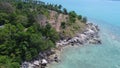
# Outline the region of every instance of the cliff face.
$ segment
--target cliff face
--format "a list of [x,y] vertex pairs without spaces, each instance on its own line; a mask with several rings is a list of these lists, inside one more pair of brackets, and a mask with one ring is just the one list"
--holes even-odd
[[[65,37],[66,36],[73,36],[77,33],[79,33],[83,31],[86,25],[84,25],[86,24],[82,22],[76,18],[76,21],[74,23],[70,24],[70,17],[69,19],[70,16],[66,14],[66,15],[62,13],[59,13],[55,11],[51,10],[49,10],[49,17],[47,17],[43,15],[38,15],[36,19],[37,19],[37,21],[40,25],[44,26],[47,24],[45,23],[50,23],[52,27],[56,29],[56,31],[60,33],[61,35]],[[64,21],[65,25],[65,28],[62,28],[61,25]]]
[[52,26],[54,28],[59,32],[61,31],[61,27],[60,29],[61,26],[62,21],[63,22],[67,22],[68,20],[68,15],[63,15],[65,14],[58,13],[55,11],[50,11],[50,19],[48,21]]

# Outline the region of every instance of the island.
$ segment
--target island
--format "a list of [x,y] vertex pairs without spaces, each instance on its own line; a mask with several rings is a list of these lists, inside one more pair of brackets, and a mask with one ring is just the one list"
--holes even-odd
[[100,44],[102,43],[99,36],[99,32],[100,30],[98,26],[88,21],[87,18],[82,16],[83,15],[79,15],[74,11],[67,11],[67,9],[62,7],[62,5],[53,4],[47,3],[41,1],[33,0],[0,0],[0,68],[35,68],[44,68],[48,65],[47,64],[54,62],[59,62],[59,57],[57,54],[56,50],[60,52],[63,47],[71,45],[71,46],[89,44]]

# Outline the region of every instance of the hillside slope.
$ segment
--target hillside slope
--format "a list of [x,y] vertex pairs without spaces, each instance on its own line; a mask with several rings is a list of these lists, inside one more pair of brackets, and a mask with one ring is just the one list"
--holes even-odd
[[46,4],[44,2],[31,0],[0,0],[0,68],[19,68],[22,61],[30,61],[34,59],[38,56],[40,52],[43,52],[47,50],[52,50],[50,49],[56,47],[56,42],[60,40],[61,39],[74,36],[76,33],[81,32],[83,31],[86,25],[85,24],[87,21],[88,20],[80,15],[78,15],[73,11],[68,12],[67,10],[60,5]]

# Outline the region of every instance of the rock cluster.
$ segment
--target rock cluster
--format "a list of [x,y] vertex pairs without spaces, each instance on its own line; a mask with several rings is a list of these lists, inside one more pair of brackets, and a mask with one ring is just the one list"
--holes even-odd
[[78,35],[76,36],[75,37],[63,40],[60,40],[60,41],[56,43],[58,47],[61,46],[65,46],[70,44],[71,45],[78,44],[82,45],[87,43],[92,44],[101,44],[101,41],[99,36],[99,32],[100,30],[97,25],[93,25],[92,23],[87,23],[86,26],[87,24],[86,30],[85,28],[84,32],[76,34]]
[[38,58],[37,56],[34,60],[30,61],[26,61],[22,63],[21,68],[44,68],[48,65],[47,64],[52,62],[53,61],[57,61],[57,58],[55,58],[55,60],[50,59],[49,56],[55,54],[54,51],[49,50],[45,50],[47,51],[41,52],[39,53]]

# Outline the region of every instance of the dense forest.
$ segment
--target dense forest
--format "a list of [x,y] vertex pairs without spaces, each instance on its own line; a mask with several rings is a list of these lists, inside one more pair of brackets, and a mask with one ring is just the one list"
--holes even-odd
[[[29,61],[35,58],[39,53],[39,52],[47,50],[55,47],[55,45],[56,41],[60,40],[60,37],[59,32],[58,32],[53,28],[49,22],[46,22],[46,25],[43,26],[38,23],[37,22],[35,18],[39,14],[46,16],[49,20],[49,10],[55,11],[59,13],[61,13],[65,15],[69,15],[69,20],[70,24],[68,25],[74,25],[71,23],[74,23],[76,19],[77,18],[83,22],[86,23],[87,19],[82,17],[81,15],[77,15],[74,11],[68,12],[66,8],[64,8],[60,5],[55,5],[47,3],[41,2],[42,1],[26,0],[0,0],[0,68],[19,68],[21,63],[22,62],[26,60],[27,61]],[[61,22],[61,28],[64,29],[66,28],[66,24],[65,22]]]

